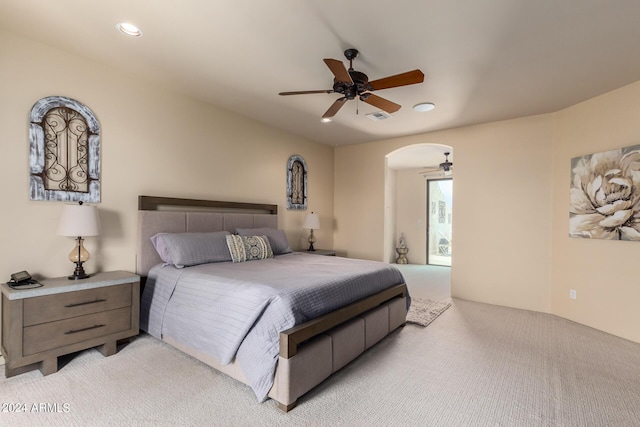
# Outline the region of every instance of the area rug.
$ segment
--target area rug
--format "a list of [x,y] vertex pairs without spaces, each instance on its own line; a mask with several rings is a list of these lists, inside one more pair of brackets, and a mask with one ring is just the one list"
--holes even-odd
[[451,306],[451,303],[447,301],[436,301],[424,298],[412,297],[410,309],[407,315],[406,320],[407,322],[419,325],[425,327],[429,325],[434,320],[447,309]]

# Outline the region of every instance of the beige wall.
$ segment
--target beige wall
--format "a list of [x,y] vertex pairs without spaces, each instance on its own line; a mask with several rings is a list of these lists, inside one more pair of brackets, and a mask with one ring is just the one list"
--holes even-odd
[[406,244],[409,249],[407,256],[410,264],[426,264],[426,186],[426,179],[418,173],[419,169],[397,170],[396,195],[397,220],[395,226],[395,238],[393,241],[395,247],[402,232],[405,236]]
[[308,232],[301,227],[305,211],[286,211],[286,166],[289,155],[298,154],[305,158],[309,171],[309,209],[321,214],[321,229],[317,233],[319,247],[332,247],[333,189],[333,149],[301,138],[177,94],[166,87],[70,54],[5,33],[0,32],[0,111],[2,135],[0,142],[2,149],[0,231],[3,243],[0,247],[0,278],[8,279],[10,273],[24,269],[44,278],[70,274],[73,270],[66,256],[73,246],[73,239],[55,235],[62,203],[29,201],[28,193],[28,115],[34,103],[45,96],[62,95],[76,99],[91,108],[99,119],[102,130],[102,202],[98,205],[104,233],[98,238],[86,238],[86,245],[93,258],[85,265],[88,272],[119,269],[134,271],[137,198],[140,194],[279,204],[280,227],[285,229],[293,248],[305,246]]
[[[562,111],[556,115],[556,133],[554,175],[553,241],[551,308],[553,312],[561,316],[635,341],[640,343],[640,311],[637,306],[640,299],[640,282],[638,278],[640,251],[640,242],[593,240],[586,240],[568,237],[568,216],[570,176],[570,161],[572,157],[640,144],[640,81]],[[577,300],[569,299],[569,289],[577,290]]]
[[383,256],[382,260],[386,262],[394,262],[398,255],[395,250],[397,239],[396,227],[397,223],[397,196],[396,192],[397,188],[397,171],[386,166],[389,159],[385,159],[385,197],[384,201],[385,207],[384,217],[383,252]]
[[443,144],[452,147],[455,154],[455,171],[453,223],[453,237],[455,244],[452,272],[452,293],[455,297],[546,312],[550,309],[551,206],[552,198],[553,115],[543,115],[370,143],[335,148],[335,248],[351,256],[384,261],[383,224],[385,155],[403,146],[425,143]]

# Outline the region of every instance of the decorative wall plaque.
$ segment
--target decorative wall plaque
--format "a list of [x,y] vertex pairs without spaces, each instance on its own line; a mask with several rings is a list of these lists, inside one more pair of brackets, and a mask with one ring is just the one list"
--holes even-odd
[[306,210],[307,208],[307,167],[303,158],[298,155],[294,155],[289,158],[287,165],[287,209]]
[[38,200],[100,202],[100,127],[97,118],[89,108],[77,101],[66,97],[52,96],[41,99],[35,103],[31,111],[29,136],[30,150],[29,158],[30,166],[30,200]]

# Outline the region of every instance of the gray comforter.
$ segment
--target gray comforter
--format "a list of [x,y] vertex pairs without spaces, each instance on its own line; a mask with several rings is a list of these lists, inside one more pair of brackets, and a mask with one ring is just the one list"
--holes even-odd
[[320,256],[301,253],[292,253],[265,260],[240,263],[223,262],[178,269],[172,266],[156,266],[149,273],[141,303],[141,329],[160,339],[166,335],[215,357],[223,364],[229,364],[235,357],[260,402],[265,399],[272,385],[279,352],[279,332],[404,281],[401,273],[393,266],[379,262]]

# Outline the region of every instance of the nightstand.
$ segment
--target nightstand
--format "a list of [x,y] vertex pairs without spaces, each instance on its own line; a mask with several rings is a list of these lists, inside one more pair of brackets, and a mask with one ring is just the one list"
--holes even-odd
[[315,255],[330,256],[336,256],[336,252],[337,251],[333,250],[316,249],[315,251],[299,251],[299,252],[311,254]]
[[123,271],[102,272],[85,279],[72,281],[66,277],[42,280],[43,287],[21,290],[12,289],[6,284],[2,284],[2,353],[5,359],[5,377],[9,377],[38,368],[45,376],[58,371],[57,357],[63,355],[95,347],[105,356],[116,354],[116,341],[138,335],[139,328],[140,276]]

